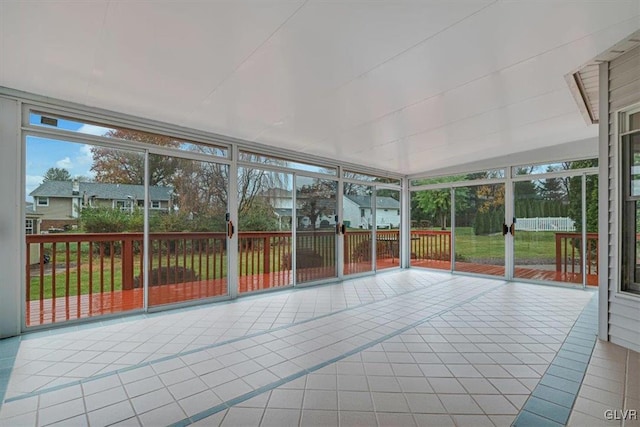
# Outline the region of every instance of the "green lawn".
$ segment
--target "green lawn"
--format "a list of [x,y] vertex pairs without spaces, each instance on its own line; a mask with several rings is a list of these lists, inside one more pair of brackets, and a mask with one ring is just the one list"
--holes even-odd
[[[80,275],[80,294],[90,294],[90,281],[92,293],[100,292],[101,283],[105,291],[122,290],[122,262],[120,253],[114,255],[113,266],[113,275],[110,256],[105,256],[103,269],[100,264],[99,254],[94,254],[91,271],[89,267],[89,254],[88,245],[83,244],[81,248]],[[218,279],[227,276],[227,253],[217,253],[215,259],[210,256],[207,263],[206,254],[202,253],[202,258],[196,253],[193,258],[193,265],[189,251],[186,257],[186,263],[181,251],[176,258],[175,253],[171,253],[168,261],[166,252],[160,256],[156,254],[152,256],[152,265],[155,270],[159,264],[165,268],[167,265],[185,267],[193,270],[200,279]],[[77,251],[77,245],[73,244],[70,249],[70,262],[72,266],[67,277],[66,268],[66,249],[57,245],[55,261],[56,265],[55,283],[56,297],[73,296],[78,295]],[[239,256],[239,274],[244,275],[262,274],[264,270],[264,252],[262,248],[251,251],[244,251],[243,256]],[[54,276],[51,272],[51,265],[53,258],[51,256],[51,263],[46,265],[43,281],[43,298],[51,298],[53,294],[53,280]],[[30,284],[30,300],[40,300],[40,281],[39,268],[32,269]],[[279,248],[271,248],[270,255],[270,265],[275,267],[275,271],[279,271],[284,261],[281,257],[283,251]],[[134,264],[134,278],[140,275],[140,254],[136,253]],[[69,292],[65,291],[67,278],[69,282]],[[210,269],[207,276],[207,264]],[[44,250],[51,255],[51,250]]]
[[[500,233],[492,235],[474,235],[472,227],[461,227],[456,229],[455,244],[455,250],[457,257],[466,260],[503,258],[505,253],[505,237]],[[516,231],[514,244],[516,260],[527,260],[532,263],[539,262],[544,262],[555,258],[555,232],[542,232]],[[415,244],[414,245],[413,251],[418,250],[417,256],[421,255]]]

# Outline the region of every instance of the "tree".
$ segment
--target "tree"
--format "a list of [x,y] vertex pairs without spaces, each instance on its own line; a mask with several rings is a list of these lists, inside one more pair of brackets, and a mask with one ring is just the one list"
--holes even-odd
[[71,175],[67,169],[62,168],[52,167],[47,170],[43,177],[43,182],[54,181],[71,181],[72,179]]
[[[449,188],[444,189],[428,190],[421,191],[416,194],[415,199],[417,203],[416,207],[425,214],[434,218],[440,225],[442,230],[445,230],[447,226],[447,221],[451,211],[451,193]],[[467,209],[469,204],[469,189],[465,187],[456,188],[456,213],[460,213]],[[464,176],[452,176],[430,179],[423,183],[427,184],[454,182],[464,180]]]
[[335,209],[335,199],[337,192],[336,183],[333,181],[315,179],[313,184],[305,185],[298,188],[297,195],[298,213],[303,216],[307,216],[310,220],[312,228],[315,229],[317,219],[323,216],[327,216],[334,213]]
[[[592,232],[598,231],[598,175],[588,175],[586,178],[586,207],[587,215],[586,219],[587,227],[587,231]],[[582,231],[582,176],[576,176],[569,179],[569,196],[568,194],[569,203],[568,216],[575,221],[575,225],[576,231]],[[577,169],[588,168],[597,166],[597,158],[591,160],[575,161],[571,163],[571,169]]]
[[[144,158],[142,154],[118,149],[93,146],[91,150],[93,161],[91,169],[95,174],[95,180],[99,182],[143,185],[144,181]],[[149,155],[149,171],[150,185],[169,185],[173,175],[178,167],[179,159],[170,156],[158,155]],[[166,147],[178,147],[181,143],[170,137],[132,130],[124,129],[109,130],[109,132],[104,136]]]

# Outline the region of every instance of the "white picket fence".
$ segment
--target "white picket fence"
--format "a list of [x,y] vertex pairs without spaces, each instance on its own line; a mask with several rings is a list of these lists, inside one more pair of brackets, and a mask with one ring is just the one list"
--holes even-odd
[[575,221],[567,217],[549,217],[543,218],[537,217],[535,218],[517,218],[516,226],[516,230],[527,231],[565,231],[567,232],[576,231],[575,225]]

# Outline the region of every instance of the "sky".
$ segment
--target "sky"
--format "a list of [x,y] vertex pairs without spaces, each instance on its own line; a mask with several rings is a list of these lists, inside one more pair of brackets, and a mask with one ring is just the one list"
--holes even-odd
[[[52,167],[63,168],[69,171],[72,177],[80,176],[93,177],[94,173],[90,170],[93,161],[90,149],[91,145],[63,141],[47,138],[28,136],[26,140],[25,196],[27,201],[31,202],[33,198],[28,195],[40,185],[47,170]],[[68,121],[59,119],[57,128],[74,131],[82,134],[103,135],[110,129],[97,126]],[[40,116],[32,113],[30,119],[32,124],[40,125]]]

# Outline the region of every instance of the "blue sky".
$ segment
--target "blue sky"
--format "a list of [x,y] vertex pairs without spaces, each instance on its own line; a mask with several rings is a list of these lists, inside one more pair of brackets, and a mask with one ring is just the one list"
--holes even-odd
[[[54,167],[67,169],[73,177],[80,176],[92,177],[93,174],[90,169],[92,164],[92,157],[90,149],[90,145],[63,141],[40,137],[28,136],[26,142],[26,166],[25,195],[27,201],[33,201],[29,194],[42,183],[43,176],[49,168]],[[58,120],[58,129],[71,130],[82,134],[103,135],[110,129],[97,126],[62,120]],[[32,114],[30,119],[32,124],[40,125],[40,115]]]

